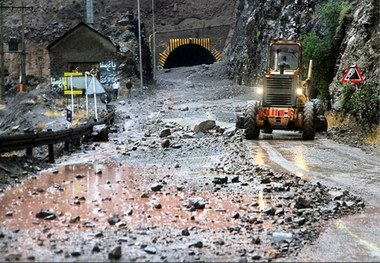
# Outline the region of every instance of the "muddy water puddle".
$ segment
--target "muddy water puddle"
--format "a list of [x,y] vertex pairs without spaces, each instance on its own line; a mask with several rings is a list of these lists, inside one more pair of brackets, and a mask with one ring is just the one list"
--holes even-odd
[[[94,228],[109,226],[108,220],[111,214],[117,214],[119,219],[117,226],[133,228],[165,225],[183,227],[194,225],[210,228],[220,228],[239,224],[240,220],[233,219],[232,215],[238,211],[243,204],[247,205],[258,200],[256,195],[235,195],[231,193],[214,193],[198,191],[196,194],[184,185],[166,170],[157,168],[141,168],[122,166],[86,164],[75,164],[62,166],[25,180],[22,184],[11,186],[5,193],[0,196],[0,220],[3,226],[12,229],[29,229],[37,227],[59,227]],[[207,201],[203,209],[190,209],[189,201],[194,198],[200,198]],[[51,217],[38,218],[43,208],[45,212],[51,213]],[[153,190],[152,185],[161,185],[161,191]],[[260,214],[253,207],[252,212],[256,217]]]

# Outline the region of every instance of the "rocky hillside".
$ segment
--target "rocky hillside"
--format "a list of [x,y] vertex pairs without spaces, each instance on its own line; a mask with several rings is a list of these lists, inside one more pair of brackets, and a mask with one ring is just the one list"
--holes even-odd
[[[280,0],[267,1],[261,0],[239,0],[235,1],[221,0],[198,1],[192,0],[182,0],[176,1],[162,0],[156,1],[153,9],[151,0],[140,0],[144,50],[144,69],[145,77],[149,78],[151,74],[150,65],[150,58],[148,38],[152,31],[152,15],[154,10],[156,31],[164,31],[176,29],[227,24],[231,24],[231,36],[226,46],[224,58],[228,63],[231,78],[235,78],[238,83],[245,84],[254,84],[260,80],[266,64],[266,48],[270,38],[300,39],[309,32],[315,32],[323,36],[325,27],[316,13],[316,6],[327,0]],[[375,0],[350,1],[351,7],[347,15],[335,37],[333,45],[336,51],[336,74],[331,83],[330,88],[332,92],[341,86],[340,79],[346,68],[354,62],[359,65],[366,80],[379,82],[379,49],[378,45],[380,41],[379,28],[379,6]],[[25,10],[27,49],[27,70],[28,74],[41,77],[48,77],[49,70],[48,55],[45,47],[79,22],[86,20],[86,0],[63,1],[31,0],[25,5],[32,8]],[[137,1],[108,0],[94,1],[94,20],[96,29],[110,37],[124,48],[123,52],[130,62],[138,64],[137,25]],[[5,40],[21,31],[21,11],[17,9],[4,9],[4,32]],[[6,58],[7,69],[16,77],[18,70],[18,56],[13,54]],[[19,1],[13,0],[4,1],[5,6],[20,6]],[[136,66],[134,70],[137,77],[138,70]],[[128,30],[133,34],[126,34]]]
[[[237,82],[244,84],[255,84],[259,81],[266,67],[266,48],[270,38],[301,39],[308,33],[315,32],[320,35],[325,34],[326,28],[316,13],[316,6],[327,1],[316,0],[301,1],[297,0],[273,1],[254,1],[240,1],[238,7],[236,16],[237,20],[228,56],[231,76],[236,78]],[[379,45],[380,41],[379,26],[379,6],[378,1],[372,0],[350,1],[351,7],[332,41],[336,56],[336,72],[330,86],[331,93],[341,86],[340,80],[348,67],[353,64],[357,64],[362,71],[365,80],[379,83],[380,63],[380,54]]]

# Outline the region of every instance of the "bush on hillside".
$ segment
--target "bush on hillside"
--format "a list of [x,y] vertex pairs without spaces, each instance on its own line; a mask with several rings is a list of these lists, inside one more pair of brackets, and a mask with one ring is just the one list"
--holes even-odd
[[352,85],[348,84],[344,85],[341,103],[343,113],[352,115],[360,124],[368,125],[370,129],[375,125],[379,125],[380,119],[380,88],[378,84],[373,82],[359,85]]
[[328,1],[317,6],[316,11],[319,16],[321,21],[325,26],[325,30],[322,35],[319,35],[314,32],[310,32],[303,37],[303,64],[306,68],[309,60],[313,60],[313,69],[312,78],[319,81],[312,81],[310,89],[310,98],[319,98],[323,101],[331,102],[328,87],[335,75],[336,52],[333,50],[334,38],[340,27],[350,8],[349,2],[340,0],[328,0]]

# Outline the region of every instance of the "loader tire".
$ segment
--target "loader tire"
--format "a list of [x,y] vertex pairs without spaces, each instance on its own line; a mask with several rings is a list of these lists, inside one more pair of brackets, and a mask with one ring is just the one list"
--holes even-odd
[[316,124],[316,132],[326,132],[328,128],[328,124],[325,116],[323,115],[321,115],[317,117]]
[[315,116],[314,112],[315,110],[314,103],[312,102],[307,102],[305,105],[303,115],[303,131],[302,136],[303,140],[314,140],[315,134]]
[[325,116],[324,114],[323,107],[322,103],[320,99],[313,99],[312,101],[314,105],[315,109],[314,113],[315,113],[314,119],[315,121],[315,128],[316,132],[326,132],[328,127],[327,121]]
[[315,113],[317,116],[322,115],[324,115],[323,107],[322,103],[320,99],[313,99],[312,101],[314,105],[315,109]]
[[238,114],[236,117],[236,129],[244,129],[244,119],[245,119],[243,114]]
[[256,112],[254,105],[249,105],[246,111],[244,122],[245,135],[246,139],[250,140],[258,138],[260,134],[260,130],[257,126],[256,121],[257,110]]

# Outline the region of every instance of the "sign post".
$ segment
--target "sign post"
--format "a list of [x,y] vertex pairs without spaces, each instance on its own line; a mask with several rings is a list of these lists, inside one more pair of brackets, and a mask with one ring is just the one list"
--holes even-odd
[[95,117],[95,121],[96,123],[98,119],[97,110],[97,105],[96,96],[95,81],[95,74],[92,74],[92,82],[94,97],[94,103]]

